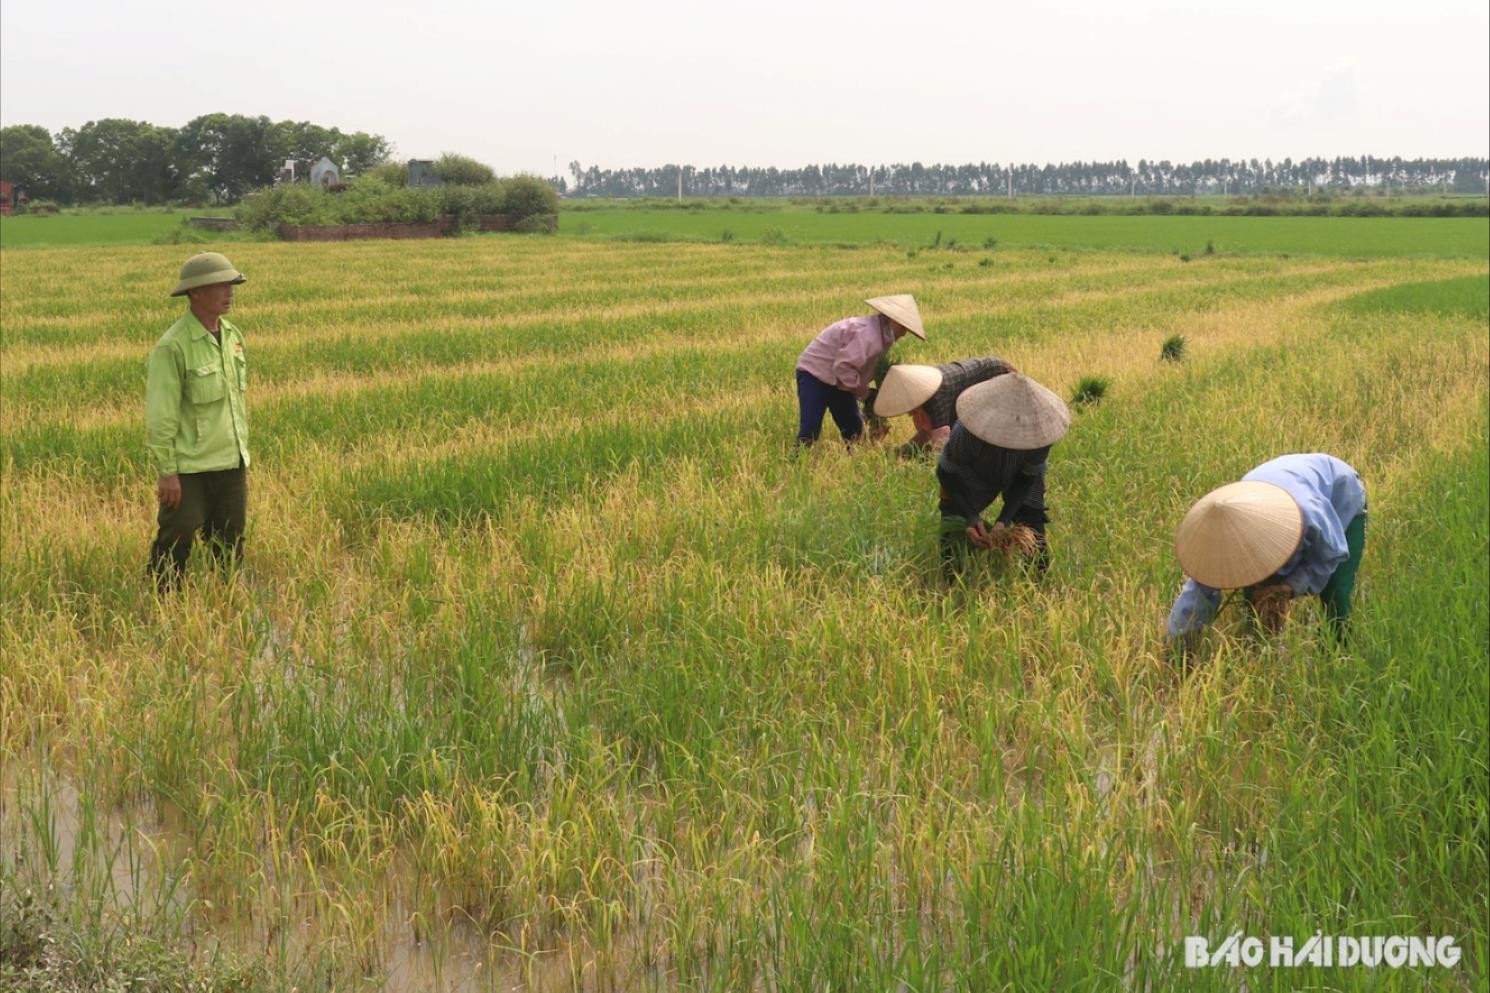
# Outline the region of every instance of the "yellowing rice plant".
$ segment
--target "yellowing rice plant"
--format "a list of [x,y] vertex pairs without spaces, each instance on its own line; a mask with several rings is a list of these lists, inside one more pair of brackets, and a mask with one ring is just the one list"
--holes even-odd
[[[996,270],[959,255],[933,264],[892,249],[468,239],[422,243],[234,246],[233,262],[249,275],[231,315],[249,340],[252,471],[246,567],[228,578],[197,562],[179,594],[158,599],[144,573],[155,503],[142,429],[144,358],[179,310],[167,297],[180,248],[40,249],[5,252],[1,306],[0,751],[0,984],[126,969],[160,989],[226,989],[1155,990],[1483,988],[1487,948],[1487,334],[1484,260],[1330,260],[1001,250]],[[902,418],[882,449],[794,452],[794,357],[819,328],[888,292],[915,292],[930,335],[895,347],[903,362],[999,354],[1064,397],[1087,374],[1113,384],[1053,450],[1048,491],[1052,569],[1040,583],[990,564],[950,591],[940,581],[931,464],[892,457],[912,427]],[[1270,641],[1225,612],[1185,676],[1164,650],[1163,618],[1180,580],[1173,531],[1193,499],[1274,455],[1325,450],[1361,470],[1372,514],[1349,652],[1330,646],[1309,603]],[[1453,935],[1463,956],[1453,968],[1186,969],[1184,938],[1252,935]],[[1183,361],[1162,361],[1161,343],[1183,334]]]

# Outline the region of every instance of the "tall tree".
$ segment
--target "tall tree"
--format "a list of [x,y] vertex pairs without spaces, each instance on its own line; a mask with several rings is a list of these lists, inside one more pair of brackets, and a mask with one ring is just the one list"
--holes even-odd
[[0,129],[0,178],[23,189],[33,198],[69,199],[71,195],[70,165],[56,147],[48,130],[36,125],[16,125]]
[[270,139],[271,121],[265,116],[252,117],[215,113],[190,120],[178,133],[178,160],[184,180],[201,186],[210,196],[223,201],[233,201],[253,189],[271,184],[279,166]]
[[66,129],[59,133],[59,143],[70,163],[75,180],[74,193],[78,199],[119,204],[134,201],[160,203],[170,199],[177,187],[174,155],[175,135],[171,130],[139,121],[112,118],[88,122],[75,131]]
[[277,169],[283,161],[292,160],[297,163],[297,174],[322,157],[334,157],[337,143],[343,136],[338,129],[325,127],[308,122],[280,121],[270,125],[266,137]]
[[340,134],[330,156],[340,164],[346,176],[360,175],[390,160],[395,148],[384,136],[359,131],[348,134]]

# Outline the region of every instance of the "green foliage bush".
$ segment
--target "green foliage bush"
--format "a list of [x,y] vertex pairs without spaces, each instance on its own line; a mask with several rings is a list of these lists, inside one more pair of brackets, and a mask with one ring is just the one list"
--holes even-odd
[[205,232],[193,229],[184,218],[179,224],[152,239],[151,243],[158,245],[193,244],[205,244],[211,241],[215,243],[220,240],[221,236],[214,232],[211,237]]
[[506,192],[502,184],[492,182],[482,185],[448,185],[429,189],[438,203],[440,214],[454,218],[458,232],[479,230],[479,218],[483,215],[505,213]]
[[516,219],[513,225],[513,230],[520,233],[544,234],[553,233],[553,228],[551,218],[555,215],[543,214],[536,214]]
[[435,221],[440,215],[439,205],[434,190],[427,188],[391,187],[376,180],[369,180],[350,185],[345,191],[326,195],[337,218],[330,223],[425,223]]
[[445,153],[433,164],[432,171],[443,183],[452,185],[477,186],[493,183],[496,179],[494,171],[488,166],[470,157],[453,153]]
[[558,214],[558,194],[542,178],[521,176],[474,185],[452,184],[434,187],[412,188],[387,181],[393,170],[380,170],[377,174],[361,177],[339,192],[327,192],[307,184],[282,184],[260,190],[245,198],[234,213],[242,229],[260,233],[274,232],[280,225],[392,223],[430,223],[445,215],[454,218],[457,231],[477,230],[481,215],[511,214],[517,230],[549,231],[548,215]]
[[520,174],[501,181],[506,193],[501,211],[518,219],[540,214],[557,214],[559,207],[557,193],[551,185],[537,176]]
[[378,180],[390,186],[402,187],[408,185],[409,173],[409,168],[406,162],[398,162],[390,161],[381,164],[368,171],[364,175]]
[[283,184],[262,189],[246,197],[235,210],[235,216],[242,228],[257,232],[273,231],[280,223],[297,224],[313,224],[334,223],[327,193],[309,184]]

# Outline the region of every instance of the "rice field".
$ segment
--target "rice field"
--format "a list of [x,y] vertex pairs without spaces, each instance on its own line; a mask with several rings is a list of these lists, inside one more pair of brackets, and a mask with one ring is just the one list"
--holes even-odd
[[52,215],[27,215],[7,216],[0,220],[0,249],[40,246],[143,244],[166,238],[179,229],[186,217],[199,214],[219,214],[221,210],[197,210],[162,208],[106,208],[99,210],[78,209]]
[[[829,245],[894,245],[913,250],[937,247],[989,255],[999,248],[1067,248],[1161,252],[1198,257],[1210,249],[1228,254],[1289,254],[1351,258],[1412,257],[1484,258],[1490,254],[1490,226],[1484,218],[1388,217],[1226,216],[1223,211],[1248,205],[1247,199],[1178,199],[1179,209],[1201,208],[1218,212],[1210,215],[1047,215],[1036,211],[1073,202],[1070,198],[1034,198],[1014,202],[1031,213],[965,214],[961,210],[1005,205],[1000,198],[970,198],[948,204],[927,198],[886,199],[879,208],[861,208],[852,198],[811,206],[764,198],[737,200],[688,200],[680,208],[651,201],[565,201],[558,236],[588,240]],[[231,208],[78,210],[52,216],[0,217],[0,249],[92,245],[163,244],[183,238],[195,241],[223,236],[181,228],[186,217],[199,214],[231,215]],[[1089,202],[1106,210],[1123,205],[1125,198],[1097,198]],[[230,236],[233,244],[254,237],[240,232]],[[1445,201],[1423,198],[1422,205],[1433,206]]]
[[[770,244],[858,244],[886,242],[912,248],[947,247],[977,252],[992,247],[1039,248],[1057,246],[1103,250],[1156,251],[1198,256],[1211,249],[1229,254],[1258,253],[1312,255],[1355,258],[1460,256],[1484,259],[1490,251],[1490,224],[1483,218],[1142,215],[963,214],[957,206],[887,203],[884,209],[838,212],[830,202],[828,208],[784,205],[746,200],[742,202],[691,201],[685,209],[582,204],[564,212],[560,222],[560,235],[645,241],[687,238],[707,242],[758,242]],[[1002,203],[995,197],[983,205]]]
[[[238,990],[1472,990],[1486,982],[1490,774],[1487,545],[1490,515],[1487,258],[1200,255],[1001,247],[986,254],[892,249],[483,237],[431,242],[230,246],[248,281],[233,308],[249,344],[253,455],[247,565],[228,578],[197,562],[181,594],[160,600],[143,578],[155,494],[142,443],[144,358],[179,306],[166,296],[184,247],[36,248],[4,253],[0,317],[0,597],[0,951],[0,986],[40,990],[59,977],[146,976],[144,988]],[[819,328],[887,292],[916,293],[930,338],[896,345],[902,362],[998,354],[1065,396],[1087,375],[1110,382],[1051,453],[1051,572],[1040,582],[990,563],[950,590],[939,579],[932,467],[890,454],[913,430],[903,417],[882,449],[794,451],[794,357]],[[1185,676],[1163,650],[1163,618],[1181,580],[1171,536],[1193,499],[1288,451],[1329,451],[1361,470],[1372,512],[1349,653],[1324,642],[1311,604],[1265,642],[1228,611]],[[1453,934],[1464,955],[1454,968],[1185,968],[1184,937]],[[1162,343],[1180,333],[1184,359],[1161,361]]]

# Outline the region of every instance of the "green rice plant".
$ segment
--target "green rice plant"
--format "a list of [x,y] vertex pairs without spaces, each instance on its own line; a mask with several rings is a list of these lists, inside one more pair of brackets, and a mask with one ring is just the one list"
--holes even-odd
[[1368,315],[1391,313],[1461,316],[1483,322],[1490,318],[1490,283],[1476,276],[1465,276],[1450,279],[1398,284],[1357,294],[1344,301],[1343,305],[1353,314]]
[[1161,347],[1161,361],[1179,362],[1184,358],[1186,346],[1186,337],[1181,334],[1174,334],[1165,339]]
[[1110,378],[1098,375],[1085,375],[1078,382],[1073,391],[1070,402],[1074,405],[1081,406],[1093,405],[1099,402],[1106,396],[1111,384]]

